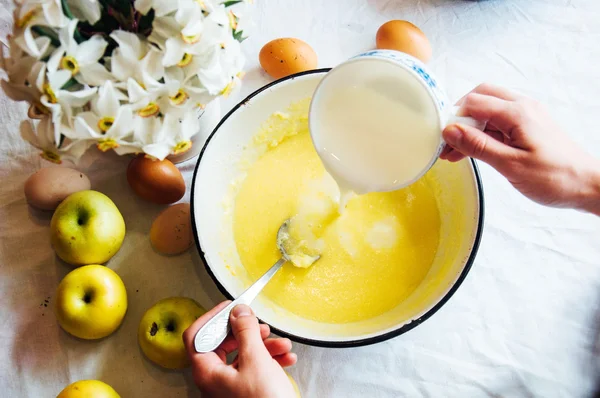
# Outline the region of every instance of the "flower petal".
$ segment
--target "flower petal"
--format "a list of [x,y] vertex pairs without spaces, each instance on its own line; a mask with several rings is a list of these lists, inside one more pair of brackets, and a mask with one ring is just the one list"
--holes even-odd
[[49,71],[47,75],[48,81],[50,87],[54,92],[56,94],[60,91],[65,84],[71,79],[71,72],[66,70],[60,70],[53,72]]
[[64,26],[67,20],[63,13],[61,0],[52,0],[43,3],[42,6],[45,18],[52,27],[60,27]]
[[161,62],[162,52],[155,50],[150,50],[142,60],[142,70],[144,71],[155,80],[160,80],[164,75],[164,68]]
[[73,55],[80,65],[83,66],[96,63],[103,55],[105,51],[108,44],[103,38],[98,35],[94,35],[88,40],[83,42],[76,46],[74,53],[69,55]]
[[65,53],[66,49],[64,47],[60,47],[54,51],[50,57],[47,63],[47,68],[49,72],[56,72],[59,68],[61,60],[63,57]]
[[165,67],[171,66],[175,65],[181,61],[184,55],[185,51],[185,44],[180,37],[175,37],[167,39],[165,46],[166,47],[162,62]]
[[172,146],[164,143],[152,143],[154,144],[144,145],[142,148],[145,153],[158,159],[159,160],[163,160],[170,154]]
[[92,105],[92,109],[101,117],[111,117],[115,118],[118,112],[120,105],[119,98],[117,93],[119,92],[113,85],[110,81],[104,84],[98,91],[98,95],[96,99]]
[[138,82],[131,78],[127,82],[128,95],[130,103],[136,103],[146,98],[149,94],[144,88],[140,86]]
[[75,140],[68,145],[64,148],[60,149],[59,154],[65,158],[73,161],[76,163],[85,153],[94,142],[93,140]]
[[20,131],[21,137],[35,147],[41,149],[36,133],[34,132],[34,128],[33,123],[29,120],[23,120],[20,124]]
[[116,117],[111,128],[107,131],[105,135],[110,137],[117,138],[124,138],[130,134],[133,130],[133,116],[131,108],[128,106],[123,106],[119,108],[119,109]]
[[113,52],[111,58],[111,73],[120,81],[125,81],[129,78],[134,77],[136,69],[137,69],[135,61],[131,58],[124,56],[120,48],[113,49]]
[[136,153],[142,152],[143,151],[141,147],[131,143],[119,143],[118,147],[114,148],[115,153],[116,153],[120,156],[127,154]]
[[14,84],[10,82],[4,80],[0,80],[0,86],[6,95],[10,98],[15,101],[23,101],[34,102],[36,99],[36,94],[37,90],[29,86]]
[[98,0],[67,0],[67,1],[72,12],[77,19],[83,20],[89,22],[92,26],[99,20],[101,16],[101,12],[100,5]]
[[95,63],[83,66],[80,66],[79,74],[75,75],[75,79],[81,83],[86,84],[92,86],[100,86],[109,81],[113,79],[113,75],[100,64],[98,63]]
[[82,139],[88,139],[96,140],[103,137],[98,128],[97,125],[98,118],[93,113],[89,112],[84,112],[74,118],[74,130],[71,130],[71,132],[74,136],[68,138],[81,140]]
[[135,9],[141,13],[141,14],[145,15],[149,12],[152,7],[153,0],[135,0],[134,5]]
[[116,41],[123,56],[127,57],[131,59],[138,60],[142,58],[147,51],[147,46],[145,43],[141,42],[137,35],[132,33],[119,30],[111,32],[110,37]]
[[96,139],[102,137],[102,133],[98,126],[98,122],[100,119],[97,115],[92,112],[82,112],[75,117],[74,128],[70,133],[74,136],[70,136],[65,132],[66,136],[72,139],[87,139],[91,138]]
[[91,100],[94,95],[96,94],[97,90],[96,88],[90,88],[72,92],[69,91],[61,90],[57,97],[59,98],[59,102],[63,102],[70,105],[72,107],[81,107]]

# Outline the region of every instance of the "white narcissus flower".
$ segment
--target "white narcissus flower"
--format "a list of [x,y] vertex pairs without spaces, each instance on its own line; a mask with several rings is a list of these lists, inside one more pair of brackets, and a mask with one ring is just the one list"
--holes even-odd
[[[51,110],[42,104],[41,99],[43,92],[37,87],[43,87],[45,76],[45,65],[41,62],[37,62],[29,68],[27,76],[24,81],[14,80],[4,81],[0,81],[0,85],[7,96],[16,101],[26,101],[30,103],[30,107],[28,113],[29,118],[39,119],[51,114]],[[55,120],[60,119],[60,107],[56,107],[54,110],[59,112]]]
[[165,67],[177,65],[182,67],[188,65],[192,60],[194,56],[198,56],[216,46],[218,46],[225,41],[227,37],[231,37],[231,32],[228,25],[229,20],[223,6],[217,8],[206,17],[203,16],[201,7],[196,3],[189,4],[184,1],[180,1],[180,7],[174,17],[181,28],[179,33],[167,39],[165,43],[165,53],[163,59],[163,64]]
[[[165,133],[163,120],[155,116],[144,118],[137,115],[134,119],[134,144],[138,146],[145,154],[157,159],[162,160],[168,156],[170,152],[170,146],[164,143],[164,139]],[[169,120],[173,117],[168,114],[164,118]]]
[[21,121],[20,130],[22,138],[29,142],[33,146],[41,151],[40,156],[48,161],[59,164],[62,163],[62,159],[75,160],[83,153],[78,150],[79,143],[72,143],[61,149],[61,142],[55,140],[55,136],[54,125],[50,117],[46,117],[39,121],[35,129],[32,122],[28,120]]
[[75,117],[74,129],[68,131],[64,131],[64,135],[73,140],[85,140],[89,141],[89,146],[95,143],[98,149],[104,152],[113,149],[120,155],[127,153],[137,152],[139,148],[131,146],[129,141],[125,140],[130,136],[133,129],[133,118],[131,108],[126,105],[121,105],[119,101],[127,99],[120,91],[113,86],[111,82],[107,82],[104,86],[99,89],[98,95],[92,102],[91,111],[82,112]]
[[169,140],[172,145],[171,153],[175,155],[185,152],[190,149],[191,149],[192,145],[191,137],[197,133],[199,128],[198,123],[198,119],[195,110],[188,110],[184,115],[182,119],[175,128],[175,130],[170,133]]
[[187,77],[185,71],[178,67],[172,67],[167,69],[164,77],[165,83],[164,82],[165,93],[168,98],[170,107],[189,109],[196,107],[203,107],[215,97],[210,95],[206,89],[200,86],[200,83],[195,74]]
[[133,110],[138,111],[146,117],[157,115],[160,110],[157,100],[166,93],[162,84],[158,82],[164,76],[164,69],[161,62],[162,54],[157,49],[153,48],[146,42],[142,42],[137,35],[128,32],[116,31],[110,35],[120,46],[113,51],[111,62],[111,72],[119,80],[118,87],[128,90],[129,101],[132,105]]
[[85,88],[78,91],[69,91],[64,88],[65,84],[71,79],[71,73],[66,70],[61,70],[46,73],[46,68],[44,64],[41,69],[40,74],[36,82],[36,86],[38,90],[42,95],[40,99],[41,104],[51,111],[53,120],[55,124],[59,124],[64,121],[70,125],[72,121],[73,112],[73,108],[82,107],[90,101],[97,92],[97,88]]
[[134,133],[135,140],[144,152],[149,155],[160,160],[172,154],[174,155],[182,153],[188,150],[192,147],[191,137],[197,133],[198,129],[198,124],[197,117],[194,110],[189,110],[182,115],[175,111],[169,112],[163,117],[162,121],[158,118],[145,118],[137,117],[135,122]]
[[69,7],[76,19],[87,21],[90,25],[94,25],[101,17],[101,6],[98,0],[67,0]]
[[228,36],[223,42],[221,46],[217,49],[214,48],[204,54],[197,68],[197,75],[201,85],[207,89],[210,94],[215,96],[220,95],[227,96],[240,80],[243,75],[244,58],[241,52],[240,43],[234,39]]
[[67,26],[59,31],[59,37],[61,45],[58,49],[54,51],[48,62],[48,68],[50,72],[56,71],[60,68],[70,72],[73,77],[80,83],[95,86],[101,86],[105,81],[113,79],[112,75],[98,62],[103,55],[108,44],[102,37],[95,35],[86,41],[79,43],[75,40],[74,36],[78,21],[74,19],[69,22]]

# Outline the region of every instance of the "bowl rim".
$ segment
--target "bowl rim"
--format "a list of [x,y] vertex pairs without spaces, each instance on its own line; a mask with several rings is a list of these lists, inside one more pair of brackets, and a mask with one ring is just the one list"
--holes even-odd
[[[380,335],[355,340],[337,341],[328,341],[308,338],[295,335],[269,325],[273,333],[282,337],[286,337],[295,342],[312,346],[328,348],[344,348],[365,346],[382,342],[401,335],[413,329],[428,319],[448,302],[466,278],[475,260],[482,238],[485,215],[483,184],[477,162],[470,157],[477,187],[479,206],[479,214],[477,222],[477,230],[469,256],[460,274],[455,282],[441,299],[423,315],[404,324],[393,330]],[[205,142],[196,162],[193,172],[190,201],[192,228],[196,248],[207,272],[221,293],[229,300],[236,300],[230,293],[219,281],[209,265],[199,240],[198,229],[196,223],[194,199],[197,173],[204,154],[211,140],[216,134],[229,117],[254,97],[282,82],[306,75],[324,73],[328,72],[333,68],[319,68],[293,74],[276,80],[259,88],[238,103],[219,121]],[[261,323],[265,322],[258,318]]]

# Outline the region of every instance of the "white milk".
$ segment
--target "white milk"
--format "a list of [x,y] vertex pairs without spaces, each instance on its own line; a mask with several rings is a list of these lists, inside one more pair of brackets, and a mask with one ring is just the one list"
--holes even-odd
[[350,191],[360,194],[378,191],[390,191],[414,182],[431,164],[442,142],[440,122],[435,105],[419,81],[408,72],[392,63],[374,60],[362,60],[358,62],[351,62],[334,69],[335,73],[326,76],[313,98],[310,117],[311,134],[315,147],[328,171],[340,186],[342,207],[351,196]]

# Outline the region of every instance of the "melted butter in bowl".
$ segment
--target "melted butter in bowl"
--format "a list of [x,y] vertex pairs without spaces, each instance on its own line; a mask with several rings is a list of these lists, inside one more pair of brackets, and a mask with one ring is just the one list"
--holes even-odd
[[[411,295],[428,274],[439,246],[441,220],[433,187],[427,175],[408,187],[398,191],[357,196],[348,201],[343,211],[339,211],[340,194],[336,184],[326,172],[313,146],[308,130],[308,108],[310,99],[293,104],[287,111],[273,114],[254,138],[252,145],[262,147],[262,154],[250,164],[236,194],[233,215],[233,229],[235,245],[242,264],[252,279],[257,279],[281,256],[274,241],[278,228],[286,219],[291,219],[289,233],[296,246],[290,251],[299,255],[322,256],[313,266],[305,267],[286,264],[266,287],[263,294],[277,305],[303,318],[319,322],[336,323],[359,322],[379,316],[396,307]],[[296,263],[303,264],[300,257]]]

